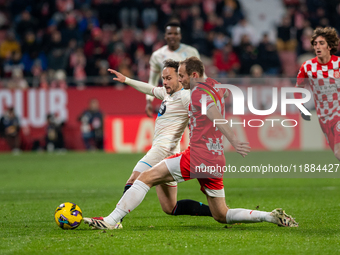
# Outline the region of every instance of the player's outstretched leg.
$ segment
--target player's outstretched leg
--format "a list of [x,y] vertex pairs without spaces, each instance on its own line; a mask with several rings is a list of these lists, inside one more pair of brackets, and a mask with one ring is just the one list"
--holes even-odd
[[298,224],[293,217],[285,213],[285,211],[280,208],[276,209],[271,212],[260,211],[254,210],[242,209],[238,208],[240,209],[229,209],[226,215],[226,221],[231,224],[234,223],[246,223],[267,222],[277,224],[278,226],[291,227],[298,227]]
[[[134,168],[132,173],[127,181],[125,186],[124,187],[123,196],[127,190],[131,188],[131,187],[135,181],[139,176],[141,173],[151,168],[151,166],[145,162],[143,163],[140,161],[139,161]],[[119,229],[123,228],[122,223],[122,222],[124,218],[122,218],[117,224],[119,225]]]
[[291,227],[298,227],[298,224],[293,217],[285,213],[285,211],[281,209],[276,209],[271,212],[252,210],[239,208],[235,209],[230,209],[226,206],[224,197],[211,197],[207,196],[208,202],[213,216],[215,220],[221,223],[233,224],[234,223],[250,223],[267,222],[277,224],[278,226]]
[[169,171],[165,163],[161,162],[154,167],[147,171],[143,172],[130,188],[125,193],[119,202],[114,210],[109,216],[102,218],[83,218],[85,224],[89,224],[89,225],[96,229],[109,229],[107,230],[115,229],[116,224],[124,217],[138,206],[143,200],[145,196],[152,186],[166,182],[170,182],[174,180]]
[[[124,218],[123,216],[118,222],[113,225],[111,225],[106,222],[105,222],[103,217],[95,217],[93,218],[84,218],[84,223],[87,224],[88,224],[94,228],[92,229],[122,229],[123,227],[122,222]],[[137,178],[139,177],[140,173],[139,171],[133,171],[126,184],[124,188],[123,195],[130,189]],[[138,167],[138,162],[137,165]]]
[[105,229],[109,230],[116,229],[115,227],[121,220],[123,218],[130,212],[136,208],[143,200],[148,191],[149,191],[150,187],[142,181],[136,180],[129,190],[125,193],[119,202],[114,210],[109,216],[105,217],[83,218],[85,224],[89,224],[89,225],[96,229]]

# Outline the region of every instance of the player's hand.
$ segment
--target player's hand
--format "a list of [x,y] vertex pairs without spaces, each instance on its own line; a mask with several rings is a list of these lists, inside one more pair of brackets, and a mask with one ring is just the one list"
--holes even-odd
[[108,69],[108,71],[112,74],[116,75],[117,77],[112,79],[115,81],[118,81],[122,83],[124,83],[126,79],[126,78],[127,77],[122,74],[112,69]]
[[[300,110],[301,116],[304,120],[309,121],[311,120],[311,116],[310,115],[306,115],[301,111]],[[309,110],[302,104],[302,105],[309,113]]]
[[236,152],[240,154],[240,155],[244,157],[247,156],[250,151],[251,147],[249,146],[249,142],[242,142],[238,141],[232,146],[235,148]]
[[152,102],[149,100],[147,100],[145,111],[148,117],[152,118],[153,116],[153,109]]

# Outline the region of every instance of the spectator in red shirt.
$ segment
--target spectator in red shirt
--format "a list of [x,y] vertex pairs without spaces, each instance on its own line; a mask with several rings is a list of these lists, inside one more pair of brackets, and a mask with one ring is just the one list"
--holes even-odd
[[106,59],[106,47],[102,42],[102,30],[99,28],[93,28],[92,32],[91,33],[92,37],[93,38],[86,42],[86,43],[84,47],[84,53],[87,59],[86,73],[90,76],[93,76],[98,75],[98,68],[96,68],[96,62],[97,60]]
[[124,50],[124,46],[122,44],[118,44],[114,46],[114,51],[108,58],[108,60],[110,68],[113,68],[118,70],[118,68],[120,64],[124,59],[128,57]]
[[91,33],[93,38],[86,42],[86,43],[84,47],[84,52],[87,58],[93,58],[91,57],[97,58],[101,58],[105,55],[106,51],[106,49],[105,45],[103,45],[101,41],[102,37],[102,30],[99,28],[94,28]]
[[229,43],[224,46],[222,50],[217,50],[214,55],[213,58],[214,64],[217,68],[219,70],[219,74],[220,76],[224,76],[230,72],[230,71],[237,72],[240,68],[240,62],[237,55],[236,54],[233,50],[233,46]]

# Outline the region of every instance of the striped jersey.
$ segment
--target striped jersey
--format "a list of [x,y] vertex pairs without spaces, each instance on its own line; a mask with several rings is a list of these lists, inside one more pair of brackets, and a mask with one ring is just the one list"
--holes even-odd
[[325,64],[320,64],[316,57],[305,62],[301,67],[297,76],[297,86],[302,87],[307,84],[307,78],[313,94],[313,96],[318,117],[322,123],[326,123],[327,121],[332,120],[334,116],[340,116],[340,106],[339,102],[340,98],[340,70],[339,68],[340,58],[336,56],[332,55],[330,61]]
[[179,142],[182,136],[184,131],[188,124],[189,119],[188,114],[188,107],[190,100],[190,90],[186,90],[182,89],[170,95],[166,93],[166,89],[163,87],[156,87],[152,89],[152,93],[154,96],[162,101],[155,124],[155,129],[152,146],[158,146],[172,153],[176,153],[180,151],[180,146]]

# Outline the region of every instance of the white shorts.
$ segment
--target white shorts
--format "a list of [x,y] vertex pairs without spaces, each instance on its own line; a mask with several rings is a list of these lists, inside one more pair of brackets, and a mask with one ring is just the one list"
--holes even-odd
[[[163,160],[167,166],[170,173],[176,182],[178,183],[192,179],[190,175],[190,150],[186,150]],[[211,197],[225,197],[225,194],[223,182],[223,178],[197,178],[201,186],[201,191],[205,194]]]
[[[147,153],[136,165],[133,170],[141,173],[151,168],[169,156],[175,154],[165,150],[161,147],[152,147]],[[177,186],[177,182],[173,181],[175,182],[172,182],[164,183],[169,186]]]

